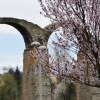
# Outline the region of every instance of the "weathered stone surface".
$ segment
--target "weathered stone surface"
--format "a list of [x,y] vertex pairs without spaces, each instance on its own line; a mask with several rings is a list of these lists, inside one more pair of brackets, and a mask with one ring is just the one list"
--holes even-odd
[[[24,94],[23,96],[23,100],[39,100],[39,95],[40,97],[39,92],[39,66],[38,61],[37,63],[35,59],[33,59],[33,58],[30,54],[30,50],[32,49],[27,49],[26,51],[25,49],[24,62],[25,65],[23,66],[25,67],[23,79],[23,83],[24,89],[23,87],[24,91],[23,89]],[[41,76],[42,80],[42,85],[41,83],[42,87],[42,99],[45,100],[51,100],[51,87],[50,80],[49,76],[45,76],[45,75],[46,74],[42,73],[42,78]],[[43,73],[43,70],[45,66],[42,66],[42,71]],[[35,49],[34,52],[35,54]],[[26,96],[25,94],[26,92]]]
[[100,100],[100,88],[92,87],[85,85],[77,83],[75,84],[76,90],[76,100]]
[[23,72],[23,79],[22,92],[22,100],[32,100],[30,99],[29,99],[31,95],[31,87],[30,80],[31,82],[30,78],[30,75],[29,70],[31,73],[31,66],[35,64],[35,60],[33,58],[30,54],[30,50],[32,49],[26,49],[24,52],[24,57],[23,61],[24,65]]

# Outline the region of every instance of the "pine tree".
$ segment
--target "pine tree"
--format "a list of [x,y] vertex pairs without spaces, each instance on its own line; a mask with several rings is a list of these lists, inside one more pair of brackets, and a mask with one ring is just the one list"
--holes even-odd
[[17,65],[15,72],[15,78],[17,85],[17,89],[19,93],[19,96],[21,96],[21,88],[22,80],[22,76],[20,71]]

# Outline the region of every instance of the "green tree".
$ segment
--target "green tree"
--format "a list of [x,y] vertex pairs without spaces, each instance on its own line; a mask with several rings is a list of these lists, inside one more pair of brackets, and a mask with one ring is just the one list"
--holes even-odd
[[20,68],[16,67],[15,74],[15,79],[17,84],[17,88],[19,97],[21,97],[22,85],[22,74],[19,69]]
[[7,73],[12,75],[14,77],[15,72],[13,68],[9,68]]
[[5,74],[1,76],[1,80],[3,84],[0,84],[0,100],[19,100],[17,98],[17,94],[18,92],[17,91],[16,82],[13,77],[13,76],[9,74]]

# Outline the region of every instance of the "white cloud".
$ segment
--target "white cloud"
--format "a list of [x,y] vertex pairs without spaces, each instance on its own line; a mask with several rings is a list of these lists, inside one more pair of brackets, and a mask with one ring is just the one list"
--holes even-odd
[[21,1],[17,0],[4,0],[0,1],[0,17],[14,17],[22,19],[25,19],[32,22],[37,24],[41,26],[42,27],[43,27],[49,24],[51,22],[47,19],[42,15],[39,14],[41,13],[39,13],[41,9],[39,4],[38,1],[39,0],[19,0]]

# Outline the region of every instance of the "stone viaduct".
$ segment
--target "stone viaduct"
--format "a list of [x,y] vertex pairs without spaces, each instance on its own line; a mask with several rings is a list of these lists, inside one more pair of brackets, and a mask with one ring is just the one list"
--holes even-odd
[[24,56],[23,59],[23,78],[22,93],[22,100],[31,100],[32,97],[30,97],[31,95],[31,87],[32,89],[31,84],[33,84],[28,81],[30,81],[29,78],[30,78],[28,73],[30,73],[30,67],[34,66],[32,65],[35,64],[34,60],[29,54],[30,49],[31,51],[30,46],[30,44],[34,41],[38,41],[42,44],[40,36],[42,35],[47,41],[50,32],[46,31],[40,27],[35,24],[32,23],[22,19],[11,18],[7,17],[8,18],[4,17],[2,18],[0,18],[0,24],[6,24],[11,26],[18,30],[22,36],[24,40],[26,48],[25,48],[23,56]]
[[[37,26],[37,25],[22,19],[10,18],[9,17],[2,17],[0,18],[0,24],[7,24],[15,28],[15,29],[17,29],[23,37],[25,44],[26,47],[23,54],[23,84],[22,84],[22,100],[39,100],[38,96],[39,96],[39,93],[38,93],[38,84],[39,82],[38,82],[38,74],[37,74],[35,69],[37,68],[37,64],[36,62],[35,59],[33,59],[33,57],[30,54],[31,49],[33,49],[30,47],[30,45],[33,41],[39,41],[42,44],[41,38],[40,37],[43,36],[46,39],[47,42],[49,37],[50,36],[51,32],[46,30],[46,29],[42,29],[41,27]],[[42,87],[43,88],[43,93],[42,96],[43,96],[43,99],[42,100],[54,100],[54,99],[51,99],[52,96],[52,94],[51,94],[51,84],[50,84],[50,81],[49,79],[48,76],[45,77],[42,77],[42,84],[43,86]],[[84,100],[92,100],[88,98],[91,97],[89,93],[89,96],[87,97],[88,99],[85,98],[85,99],[84,99],[84,95],[83,95],[84,93],[81,92],[80,94],[80,91],[81,91],[80,87],[81,88],[80,85],[78,85],[76,86],[77,99],[74,100],[83,100],[84,99]],[[86,89],[87,87],[86,88],[82,88],[82,91],[85,90],[86,91]],[[83,99],[80,99],[80,97],[82,96]],[[93,100],[99,100],[99,99],[93,99]],[[52,28],[54,28],[53,30],[55,29],[55,27],[52,27]],[[59,98],[57,100],[62,100]],[[49,26],[51,28],[51,26]],[[80,95],[82,93],[82,95]],[[34,53],[35,53],[35,50]],[[86,95],[85,95],[86,98]],[[85,92],[85,93],[87,93]],[[47,27],[48,28],[48,27]],[[38,70],[38,69],[37,69]],[[55,100],[56,100],[56,99]]]

